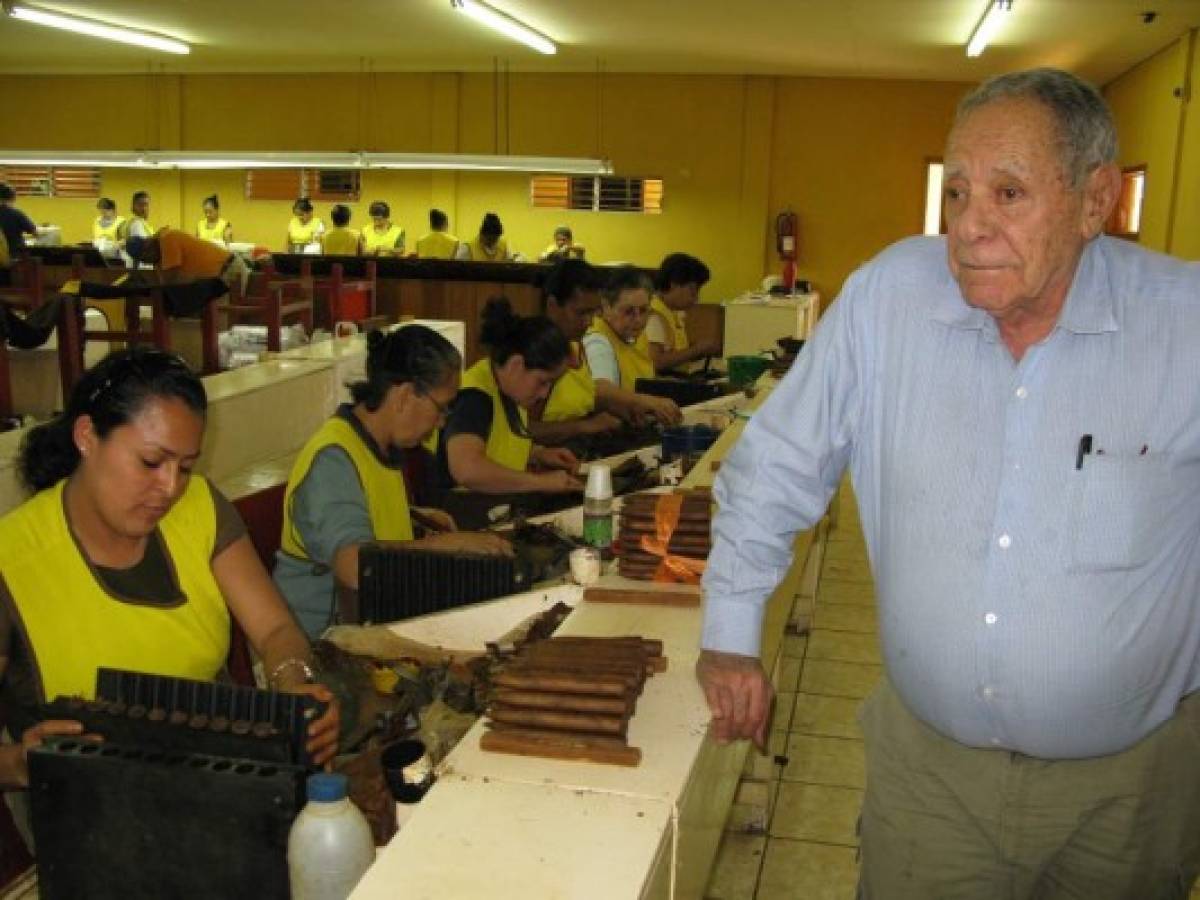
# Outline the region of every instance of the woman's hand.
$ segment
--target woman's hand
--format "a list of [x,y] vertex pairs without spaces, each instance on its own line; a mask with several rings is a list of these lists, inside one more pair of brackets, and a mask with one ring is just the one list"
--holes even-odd
[[599,412],[581,421],[580,433],[587,435],[593,435],[606,433],[617,430],[623,426],[623,422],[617,417],[607,412]]
[[683,415],[677,404],[669,398],[646,395],[637,395],[637,405],[634,411],[640,425],[648,419],[652,419],[662,425],[672,427],[681,424]]
[[584,486],[582,481],[569,472],[562,470],[552,470],[533,475],[537,480],[537,489],[541,491],[561,493],[572,492],[581,492]]
[[470,553],[488,555],[514,556],[514,549],[512,543],[501,536],[490,532],[448,532],[443,534],[433,535],[416,542],[420,547],[449,553]]
[[533,454],[535,463],[540,467],[546,469],[559,469],[573,475],[579,471],[580,461],[570,450],[560,447],[536,447]]
[[319,766],[328,763],[336,754],[340,723],[340,714],[338,704],[331,691],[322,684],[297,684],[286,689],[288,693],[308,695],[327,705],[326,712],[308,725],[306,748],[315,765]]
[[413,507],[411,511],[417,520],[428,529],[437,532],[454,532],[458,531],[457,524],[452,516],[444,510],[427,507]]
[[[60,735],[82,735],[84,729],[81,723],[68,720],[45,720],[27,729],[22,735],[20,743],[10,745],[4,748],[5,755],[9,757],[0,767],[3,772],[0,781],[8,787],[27,788],[29,781],[27,759],[27,754],[30,749],[41,745],[46,737]],[[97,735],[87,735],[88,740],[100,740]]]

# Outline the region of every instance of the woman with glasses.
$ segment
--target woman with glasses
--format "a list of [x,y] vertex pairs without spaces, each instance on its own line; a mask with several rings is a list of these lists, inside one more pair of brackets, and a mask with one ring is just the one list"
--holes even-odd
[[645,331],[650,309],[651,282],[640,270],[631,266],[623,266],[614,270],[602,292],[601,314],[583,339],[583,344],[594,379],[598,382],[604,380],[630,391],[635,390],[637,378],[655,378],[655,369]]
[[484,307],[480,337],[489,354],[463,375],[463,389],[440,436],[438,456],[443,485],[458,485],[480,493],[569,492],[583,489],[577,477],[580,463],[568,449],[536,445],[529,430],[529,411],[545,401],[555,383],[567,369],[570,347],[561,330],[545,316],[522,317],[515,314],[507,298],[492,298]]
[[424,548],[450,552],[511,553],[511,544],[494,534],[457,532],[454,521],[442,511],[422,509],[419,513],[437,532],[416,541],[402,468],[402,450],[420,445],[443,423],[459,388],[461,356],[449,341],[428,327],[413,325],[386,334],[374,330],[368,337],[367,379],[351,386],[353,403],[343,405],[304,446],[292,469],[285,494],[282,540],[273,577],[307,633],[315,638],[334,621],[338,588],[358,589],[358,549],[366,543],[410,542]]
[[223,668],[229,653],[231,616],[241,626],[276,690],[309,694],[331,704],[327,713],[309,727],[309,749],[322,763],[335,754],[339,715],[328,689],[313,683],[310,647],[264,569],[235,509],[205,478],[192,472],[200,453],[205,426],[206,396],[202,384],[176,356],[155,349],[137,348],[110,353],[77,383],[61,416],[31,431],[20,448],[19,471],[32,496],[0,520],[0,669],[7,728],[25,740],[0,748],[0,786],[20,786],[28,780],[24,750],[51,733],[78,733],[78,724],[38,721],[38,706],[59,696],[93,697],[100,666],[212,681]]

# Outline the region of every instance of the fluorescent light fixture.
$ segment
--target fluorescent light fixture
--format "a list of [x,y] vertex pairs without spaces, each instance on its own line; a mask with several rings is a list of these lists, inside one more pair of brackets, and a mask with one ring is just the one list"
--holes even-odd
[[927,167],[927,183],[924,228],[924,235],[936,235],[941,232],[942,212],[942,192],[944,172],[944,165],[940,163],[929,163]]
[[527,172],[588,175],[612,174],[611,161],[601,159],[469,154],[440,154],[364,153],[363,157],[367,168],[380,169],[447,170],[466,171]]
[[490,28],[543,54],[552,55],[558,51],[556,45],[547,37],[514,19],[477,0],[451,0],[451,6]]
[[389,169],[518,172],[594,175],[612,174],[612,164],[609,160],[582,158],[469,154],[443,154],[344,152],[142,151],[45,151],[0,149],[0,165],[29,166],[91,166],[109,168],[175,169],[202,170],[272,168],[353,169]]
[[1011,13],[1013,0],[988,0],[988,6],[971,35],[966,48],[966,55],[973,58],[980,56],[999,30],[1003,23],[1008,13]]
[[176,54],[190,54],[190,48],[186,43],[151,33],[30,7],[5,3],[5,11],[13,18],[80,34]]

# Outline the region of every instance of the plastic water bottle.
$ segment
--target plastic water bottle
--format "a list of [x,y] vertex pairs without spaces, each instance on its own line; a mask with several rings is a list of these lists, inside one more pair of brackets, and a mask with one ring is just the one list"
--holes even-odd
[[610,466],[603,464],[593,464],[589,471],[584,497],[583,516],[583,540],[587,544],[603,551],[611,548],[613,537],[613,492]]
[[292,900],[345,900],[375,859],[374,841],[366,819],[347,797],[348,780],[345,775],[320,773],[309,777],[307,783],[307,803],[290,830],[288,845],[289,876]]

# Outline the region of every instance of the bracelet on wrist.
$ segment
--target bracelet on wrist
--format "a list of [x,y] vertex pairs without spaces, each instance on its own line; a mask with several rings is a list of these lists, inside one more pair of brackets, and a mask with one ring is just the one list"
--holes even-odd
[[290,657],[277,664],[268,676],[268,684],[273,687],[278,684],[279,677],[287,668],[296,668],[302,672],[304,683],[314,683],[316,679],[314,671],[307,661],[296,657]]

